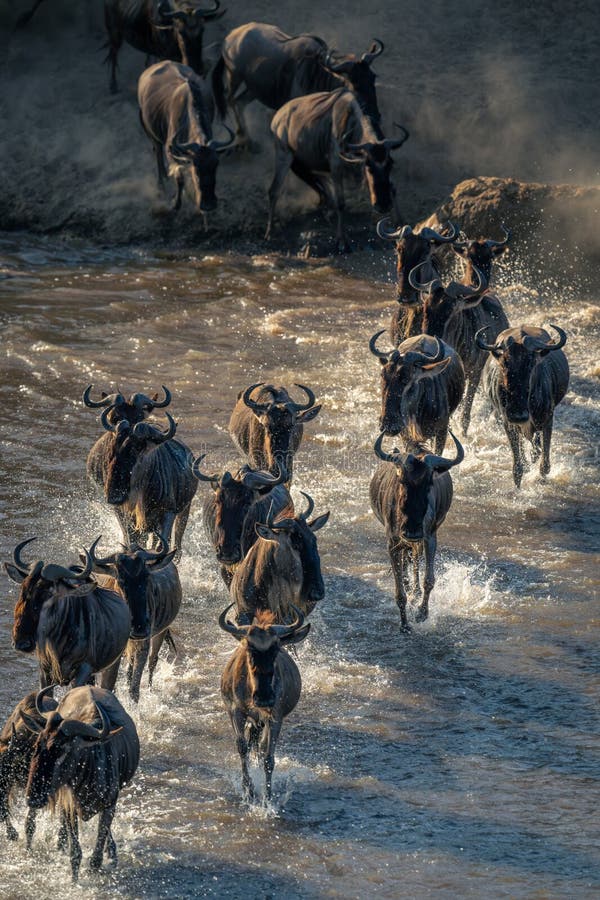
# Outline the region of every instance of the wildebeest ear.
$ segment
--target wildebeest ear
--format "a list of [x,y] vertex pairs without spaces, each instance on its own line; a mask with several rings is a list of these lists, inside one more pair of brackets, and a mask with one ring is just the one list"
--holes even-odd
[[269,527],[263,524],[259,523],[255,523],[255,530],[258,536],[266,540],[274,543],[278,543],[278,538],[276,533],[272,531]]
[[312,520],[309,525],[312,531],[316,531],[322,528],[327,522],[330,516],[330,511],[327,511],[326,513],[319,516]]
[[309,632],[311,627],[311,623],[309,622],[299,629],[298,629],[290,635],[284,636],[279,640],[283,644],[298,643],[305,639]]
[[425,376],[429,375],[429,376],[443,372],[450,363],[452,358],[451,356],[446,356],[443,360],[420,366],[419,369]]
[[4,566],[6,571],[8,575],[11,580],[17,583],[22,583],[26,576],[17,569],[13,564],[4,561]]
[[321,410],[322,406],[323,405],[319,404],[305,411],[299,413],[297,417],[297,421],[300,422],[305,423],[315,418]]

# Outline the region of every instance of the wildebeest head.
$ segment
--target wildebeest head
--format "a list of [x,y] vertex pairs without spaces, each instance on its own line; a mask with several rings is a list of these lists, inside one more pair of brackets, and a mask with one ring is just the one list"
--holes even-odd
[[213,8],[206,8],[186,2],[176,4],[172,6],[170,0],[162,0],[158,7],[159,22],[154,22],[154,27],[160,31],[171,30],[179,47],[181,58],[184,63],[194,69],[200,75],[204,75],[204,66],[202,48],[204,28],[206,23],[220,18],[225,14],[226,10],[220,10],[220,0],[214,0]]
[[269,610],[262,610],[257,612],[254,623],[247,625],[235,625],[227,620],[227,614],[234,604],[230,604],[219,617],[219,624],[222,629],[242,642],[241,653],[245,655],[250,705],[260,709],[271,710],[277,701],[275,662],[282,645],[299,642],[305,638],[310,629],[310,623],[304,625],[304,616],[297,608],[293,606],[297,619],[290,625],[274,625],[274,613]]
[[411,407],[411,400],[416,400],[416,393],[420,381],[424,379],[434,377],[445,369],[450,361],[450,356],[446,356],[443,346],[437,338],[430,338],[427,342],[432,348],[431,354],[417,350],[403,348],[406,343],[410,344],[415,343],[411,338],[397,349],[385,353],[377,348],[376,342],[385,330],[381,330],[372,336],[369,345],[370,352],[378,358],[382,366],[381,372],[382,390],[382,408],[379,427],[387,435],[397,435],[409,426],[409,411]]
[[168,150],[168,155],[175,165],[190,166],[197,207],[202,212],[214,211],[217,207],[216,186],[216,172],[219,160],[219,154],[232,145],[235,139],[235,135],[228,126],[222,125],[229,133],[229,139],[222,141],[211,138],[205,144],[193,141],[183,144],[171,143]]
[[548,353],[562,348],[567,340],[566,332],[556,325],[550,325],[559,335],[558,340],[553,341],[545,329],[524,325],[503,330],[498,336],[494,345],[487,344],[484,339],[485,328],[480,329],[475,336],[475,341],[481,349],[491,353],[500,367],[500,375],[498,387],[500,401],[507,419],[511,424],[522,425],[529,421],[530,415],[529,403],[531,378],[535,368]]
[[96,590],[96,584],[89,579],[92,569],[92,562],[88,552],[84,551],[86,555],[86,565],[82,568],[78,566],[69,568],[54,564],[46,564],[40,560],[30,564],[24,563],[20,555],[23,548],[36,538],[30,538],[17,545],[13,553],[13,563],[4,563],[7,573],[12,580],[21,584],[21,590],[15,606],[13,630],[13,645],[18,651],[30,653],[35,650],[38,624],[44,603],[54,596],[82,596]]
[[342,57],[333,51],[327,52],[321,63],[327,70],[341,78],[354,93],[363,113],[370,119],[378,139],[382,139],[381,116],[378,106],[375,84],[376,80],[376,75],[371,68],[371,63],[384,51],[384,43],[375,38],[370,49],[360,57],[353,55],[346,55]]
[[328,521],[330,512],[321,515],[309,522],[308,518],[314,510],[314,502],[308,494],[301,492],[308,502],[307,508],[297,516],[290,518],[284,518],[274,521],[269,517],[266,524],[257,523],[256,528],[257,534],[264,540],[275,542],[283,546],[287,545],[299,560],[302,574],[301,594],[309,603],[317,602],[323,599],[325,593],[315,532],[324,526]]
[[159,538],[159,551],[152,551],[136,546],[101,558],[96,555],[95,549],[101,538],[99,536],[89,548],[95,570],[108,574],[115,578],[123,596],[129,607],[131,615],[131,625],[130,638],[134,640],[143,640],[150,636],[151,624],[148,612],[148,584],[151,573],[161,570],[171,563],[177,552],[177,548],[170,551],[167,544]]
[[132,473],[137,460],[155,447],[173,438],[176,431],[176,423],[168,412],[166,414],[169,424],[167,431],[163,432],[159,429],[145,422],[139,422],[133,426],[126,420],[121,420],[115,426],[109,422],[111,407],[107,407],[102,413],[101,420],[105,429],[114,435],[104,488],[107,502],[112,505],[120,505],[126,502],[129,495]]
[[214,540],[217,560],[225,565],[233,565],[242,559],[242,539],[245,520],[253,504],[261,494],[266,493],[279,484],[283,484],[287,479],[287,471],[282,465],[277,476],[244,465],[233,477],[228,470],[220,474],[207,475],[201,472],[200,466],[206,454],[202,454],[193,462],[192,469],[193,473],[198,480],[211,483],[215,494],[215,510],[216,514]]
[[416,278],[416,271],[423,263],[409,272],[409,284],[420,294],[423,307],[423,320],[422,324],[423,332],[441,337],[445,334],[451,320],[456,316],[462,315],[463,311],[478,306],[487,287],[487,281],[478,269],[474,267],[474,274],[478,283],[473,287],[452,281],[445,287],[437,276],[427,283],[419,283]]
[[[307,395],[307,402],[303,404],[294,402],[283,388],[277,389],[271,386],[263,387],[264,383],[255,383],[242,392],[239,396],[254,415],[263,428],[265,436],[265,449],[268,457],[275,459],[287,469],[289,464],[290,443],[295,426],[304,424],[315,418],[321,409],[321,405],[315,405],[315,395],[309,388],[299,384],[295,384]],[[269,392],[273,398],[268,402],[253,400],[251,395],[258,388],[263,388],[262,395]]]
[[113,425],[122,420],[127,420],[132,426],[141,421],[155,409],[167,407],[171,402],[171,393],[163,384],[164,397],[160,402],[158,392],[151,398],[139,392],[132,394],[128,400],[119,392],[108,395],[103,390],[100,400],[91,400],[92,383],[83,392],[83,402],[89,408],[100,408],[105,409],[110,406],[110,411],[107,415],[107,421]]
[[407,441],[407,451],[402,452],[395,448],[391,453],[383,452],[382,447],[384,432],[380,432],[374,447],[376,455],[381,459],[395,465],[401,489],[395,492],[395,520],[399,535],[403,540],[410,543],[423,540],[424,532],[424,521],[427,515],[430,502],[430,492],[435,474],[446,472],[464,459],[464,449],[456,437],[449,431],[456,447],[456,456],[453,460],[433,454],[418,441]]
[[450,229],[450,234],[444,235],[427,226],[417,233],[408,224],[395,229],[388,229],[389,217],[385,217],[377,223],[377,233],[380,238],[395,242],[397,259],[396,268],[397,275],[396,298],[398,302],[410,305],[420,305],[421,301],[418,292],[409,284],[409,272],[420,264],[422,268],[421,277],[428,279],[434,278],[439,274],[437,260],[432,254],[436,248],[456,240],[459,233],[455,225],[449,221],[446,227]]
[[409,132],[401,126],[397,126],[405,133],[401,139],[388,139],[366,142],[359,144],[345,143],[340,156],[347,163],[362,165],[369,193],[370,203],[377,212],[387,212],[392,208],[395,195],[395,188],[390,178],[393,162],[390,152],[398,148],[409,138]]
[[453,243],[452,247],[455,253],[461,257],[465,264],[465,275],[470,283],[474,282],[475,269],[480,270],[488,284],[491,278],[492,263],[494,259],[507,251],[512,232],[502,223],[501,227],[505,235],[504,241],[484,240],[469,240]]
[[79,763],[79,751],[84,745],[105,740],[121,729],[115,729],[111,732],[108,720],[101,706],[96,704],[97,712],[101,722],[101,728],[72,718],[63,718],[58,709],[48,713],[43,711],[40,700],[45,692],[41,691],[36,702],[37,712],[45,720],[43,725],[35,718],[24,712],[20,713],[26,726],[34,733],[38,735],[32,756],[26,792],[26,797],[29,807],[36,809],[44,807],[62,785],[67,784],[75,774]]

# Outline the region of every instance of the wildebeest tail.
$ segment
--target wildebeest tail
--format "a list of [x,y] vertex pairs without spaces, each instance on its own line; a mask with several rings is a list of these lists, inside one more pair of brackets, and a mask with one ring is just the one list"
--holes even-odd
[[225,118],[227,111],[227,104],[225,94],[224,82],[225,62],[222,54],[214,67],[211,75],[213,95],[218,112],[221,119]]

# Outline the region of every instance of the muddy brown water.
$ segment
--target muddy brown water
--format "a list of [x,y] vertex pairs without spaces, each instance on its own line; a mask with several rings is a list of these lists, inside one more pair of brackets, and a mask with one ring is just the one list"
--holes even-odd
[[[283,727],[275,769],[273,803],[268,809],[243,805],[238,757],[219,694],[219,676],[234,642],[217,628],[217,616],[228,601],[201,523],[201,485],[187,529],[181,571],[185,599],[176,629],[180,658],[160,661],[156,682],[133,711],[143,744],[140,771],[120,800],[113,830],[121,853],[118,867],[70,886],[68,861],[54,850],[56,825],[41,815],[32,855],[0,834],[0,894],[4,897],[81,897],[507,897],[593,897],[600,891],[598,806],[600,689],[598,600],[600,396],[592,349],[598,347],[600,307],[588,300],[526,290],[506,266],[500,290],[512,322],[557,323],[567,330],[572,379],[568,397],[556,412],[551,473],[545,484],[531,472],[519,493],[512,487],[508,443],[481,396],[477,397],[464,463],[453,471],[456,498],[441,532],[430,621],[401,636],[383,532],[369,510],[368,491],[378,410],[378,366],[367,350],[368,336],[387,323],[392,306],[389,257],[381,253],[381,278],[365,277],[352,259],[343,271],[325,263],[295,266],[268,257],[163,257],[145,250],[80,249],[27,237],[1,237],[2,416],[0,545],[5,559],[17,541],[36,533],[40,557],[67,564],[101,532],[105,548],[120,537],[112,516],[85,482],[85,456],[101,430],[98,416],[80,403],[84,386],[150,391],[169,386],[180,437],[218,468],[239,460],[226,431],[237,390],[257,380],[309,384],[323,405],[298,454],[294,492],[308,490],[320,512],[331,508],[331,522],[318,534],[327,594],[313,616],[313,631],[298,653],[304,691],[299,705]],[[0,621],[0,709],[2,720],[37,680],[36,660],[12,650],[10,635],[15,588],[6,578]],[[84,855],[90,854],[96,822],[83,826]],[[19,832],[24,806],[16,809]]]

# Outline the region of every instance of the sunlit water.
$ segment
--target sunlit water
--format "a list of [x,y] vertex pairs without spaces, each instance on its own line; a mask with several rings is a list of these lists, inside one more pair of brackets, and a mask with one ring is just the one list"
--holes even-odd
[[[386,281],[389,259],[382,254],[379,281],[321,264],[292,266],[267,258],[162,258],[143,251],[81,250],[16,238],[2,241],[1,328],[3,344],[0,538],[5,559],[17,541],[37,533],[40,557],[67,564],[101,532],[105,548],[120,537],[113,519],[85,482],[85,456],[101,430],[98,416],[79,400],[84,386],[150,392],[169,386],[180,436],[215,469],[237,463],[226,425],[239,388],[260,380],[311,385],[324,409],[308,427],[297,460],[294,491],[307,490],[332,519],[319,536],[327,596],[313,615],[313,629],[298,654],[304,694],[284,726],[278,751],[271,808],[244,806],[238,758],[219,692],[219,676],[234,642],[217,627],[217,616],[228,600],[202,526],[200,487],[187,530],[181,570],[185,601],[174,631],[180,652],[176,663],[161,661],[152,693],[145,689],[138,709],[118,690],[141,730],[142,758],[138,775],[121,796],[114,827],[120,855],[119,866],[96,877],[83,870],[79,887],[69,887],[69,863],[54,850],[56,825],[41,815],[32,855],[0,834],[1,897],[112,897],[593,897],[600,891],[599,767],[598,556],[600,529],[598,454],[600,411],[597,376],[600,306],[525,290],[506,269],[501,293],[512,323],[557,323],[567,330],[572,379],[569,394],[556,412],[550,476],[544,484],[533,471],[519,492],[512,485],[508,444],[482,397],[477,397],[464,463],[452,472],[456,499],[439,535],[437,582],[431,598],[431,618],[407,637],[401,634],[385,540],[367,502],[379,401],[379,366],[367,350],[368,337],[388,322],[393,293]],[[37,683],[36,661],[11,649],[10,632],[15,590],[6,579],[0,626],[1,718]],[[96,821],[83,827],[84,855],[90,855]]]

